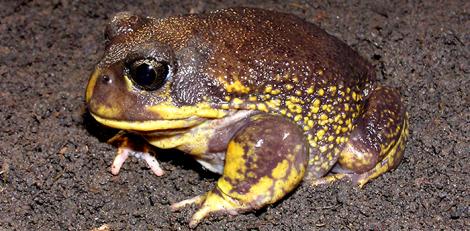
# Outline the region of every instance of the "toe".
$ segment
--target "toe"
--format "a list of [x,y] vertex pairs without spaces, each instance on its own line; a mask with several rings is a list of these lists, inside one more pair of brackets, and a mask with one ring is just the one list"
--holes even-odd
[[160,166],[159,162],[158,161],[154,156],[149,153],[142,153],[142,157],[147,163],[150,168],[154,173],[154,174],[158,176],[161,176],[165,173],[164,172]]
[[223,194],[217,190],[215,190],[208,193],[202,205],[192,217],[190,221],[189,226],[192,228],[196,227],[202,220],[210,215],[215,213],[220,214],[225,214],[236,215],[242,207],[233,199]]
[[199,205],[205,200],[206,196],[206,194],[202,195],[201,195],[188,199],[175,203],[172,204],[170,208],[172,209],[170,210],[174,212],[180,210],[188,205],[195,204]]
[[118,151],[118,153],[114,159],[111,168],[111,172],[114,176],[115,175],[119,174],[120,169],[125,161],[129,156],[129,150],[127,149],[119,148]]

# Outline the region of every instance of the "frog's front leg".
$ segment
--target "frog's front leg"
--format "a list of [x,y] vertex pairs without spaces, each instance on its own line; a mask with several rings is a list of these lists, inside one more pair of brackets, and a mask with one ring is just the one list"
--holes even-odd
[[355,126],[350,135],[348,140],[340,154],[337,165],[331,170],[336,173],[313,181],[314,185],[329,183],[346,177],[350,179],[361,187],[369,181],[379,176],[384,173],[397,167],[403,157],[405,143],[408,136],[408,117],[405,108],[397,91],[391,88],[379,87],[372,91],[367,100],[364,108],[364,112],[357,120]]
[[308,158],[308,146],[301,130],[297,125],[281,117],[264,114],[259,114],[251,117],[245,126],[237,132],[228,145],[223,174],[213,190],[203,195],[176,203],[171,206],[172,210],[178,210],[186,205],[194,203],[201,206],[191,219],[190,226],[194,227],[204,218],[212,213],[235,214],[241,212],[255,210],[267,205],[273,204],[295,188],[301,181],[304,176]]
[[132,139],[129,137],[130,135],[123,131],[121,131],[110,139],[109,138],[108,143],[118,146],[117,154],[114,159],[111,168],[111,172],[114,176],[118,174],[123,164],[130,155],[136,157],[140,159],[144,159],[154,174],[158,176],[163,176],[164,172],[161,168],[157,160],[150,152],[151,149],[149,144],[140,137],[134,137],[137,139]]

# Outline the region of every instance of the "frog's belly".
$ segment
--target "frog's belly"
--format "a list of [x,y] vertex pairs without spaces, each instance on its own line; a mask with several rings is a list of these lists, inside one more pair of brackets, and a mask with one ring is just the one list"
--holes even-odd
[[222,174],[224,169],[225,159],[225,152],[221,152],[217,153],[213,153],[205,155],[204,158],[196,159],[204,168],[210,171],[215,173]]
[[255,111],[239,110],[221,119],[209,120],[199,125],[184,131],[167,133],[163,131],[157,131],[152,134],[148,134],[144,135],[148,142],[154,146],[163,149],[167,149],[174,148],[191,155],[205,168],[215,173],[223,174],[223,172],[226,149],[230,140],[239,129],[245,125],[250,116],[259,113]]

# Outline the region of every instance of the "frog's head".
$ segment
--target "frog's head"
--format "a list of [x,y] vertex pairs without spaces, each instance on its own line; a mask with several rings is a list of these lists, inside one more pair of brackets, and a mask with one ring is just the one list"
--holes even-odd
[[185,128],[196,125],[207,119],[221,118],[228,114],[226,110],[212,108],[208,96],[216,95],[213,81],[201,75],[194,74],[200,62],[197,58],[189,57],[190,52],[177,52],[183,54],[176,58],[175,49],[179,49],[176,44],[180,44],[182,36],[177,36],[176,32],[171,32],[168,26],[161,25],[157,19],[138,17],[129,13],[118,13],[108,26],[105,33],[107,40],[106,49],[103,57],[96,67],[90,78],[86,91],[86,100],[90,112],[97,121],[108,126],[120,129],[138,131],[148,131]]

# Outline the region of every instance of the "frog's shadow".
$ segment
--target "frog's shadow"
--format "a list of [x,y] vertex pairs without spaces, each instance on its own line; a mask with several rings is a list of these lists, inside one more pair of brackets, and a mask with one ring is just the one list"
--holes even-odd
[[[161,149],[151,146],[152,149],[152,153],[158,153],[157,159],[160,162],[168,163],[174,166],[179,167],[183,169],[196,171],[199,175],[201,179],[217,180],[221,176],[203,168],[198,162],[189,156],[180,151],[173,149]],[[84,126],[88,133],[97,138],[101,142],[105,143],[117,134],[120,130],[108,127],[101,124],[96,121],[91,115],[88,111],[87,111],[82,114],[83,127]],[[131,139],[137,143],[142,143],[146,142],[141,136],[135,135],[130,134]],[[150,170],[147,165],[143,168]]]

